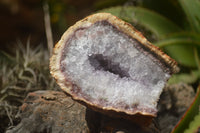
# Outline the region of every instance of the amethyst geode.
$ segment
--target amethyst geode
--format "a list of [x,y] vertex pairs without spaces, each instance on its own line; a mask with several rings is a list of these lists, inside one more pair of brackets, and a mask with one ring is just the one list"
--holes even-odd
[[72,96],[76,100],[80,101],[86,105],[102,112],[108,112],[123,113],[132,116],[138,114],[152,116],[156,116],[157,109],[156,108],[158,99],[167,80],[170,78],[171,74],[177,71],[176,62],[164,53],[158,48],[149,43],[140,33],[129,24],[108,13],[99,13],[88,17],[78,22],[67,30],[64,34],[61,39],[55,47],[53,55],[50,61],[51,74],[53,75],[62,89]]

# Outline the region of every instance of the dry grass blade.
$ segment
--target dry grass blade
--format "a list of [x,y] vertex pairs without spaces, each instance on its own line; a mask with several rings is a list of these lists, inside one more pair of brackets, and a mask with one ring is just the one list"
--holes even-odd
[[51,57],[52,54],[53,48],[53,38],[51,28],[50,18],[49,11],[49,7],[46,1],[43,6],[44,14],[44,19],[45,29],[47,40],[49,53]]

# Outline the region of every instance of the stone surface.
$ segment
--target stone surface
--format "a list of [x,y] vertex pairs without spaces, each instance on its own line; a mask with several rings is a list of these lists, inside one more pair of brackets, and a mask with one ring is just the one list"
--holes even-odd
[[89,129],[91,133],[130,133],[134,132],[145,133],[169,133],[180,119],[180,118],[189,106],[193,99],[195,94],[193,88],[186,84],[180,83],[182,84],[168,85],[166,86],[161,96],[158,106],[158,117],[152,121],[151,125],[147,127],[144,127],[130,121],[120,118],[111,117],[91,110],[86,108],[78,103],[72,100],[69,96],[62,92],[52,91],[38,91],[29,93],[24,102],[21,108],[21,122],[15,127],[6,131],[6,133],[69,133],[89,133]]
[[174,127],[180,119],[192,102],[194,98],[195,94],[194,89],[190,86],[186,84],[182,83],[178,83],[180,84],[168,85],[165,87],[160,99],[158,106],[158,115],[157,120],[159,124],[160,130],[161,128],[161,133],[169,133]]
[[85,107],[76,102],[75,102],[68,96],[65,93],[56,91],[38,91],[30,93],[29,93],[20,109],[21,113],[21,121],[17,126],[12,129],[6,131],[8,132],[5,133],[84,133],[88,132],[88,131],[85,119]]

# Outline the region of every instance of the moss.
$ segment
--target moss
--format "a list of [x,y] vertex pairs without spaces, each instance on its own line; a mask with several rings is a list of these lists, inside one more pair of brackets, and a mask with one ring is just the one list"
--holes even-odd
[[54,79],[50,76],[48,64],[49,64],[49,55],[47,50],[40,45],[34,48],[31,48],[30,45],[29,40],[26,45],[24,45],[19,42],[18,41],[18,46],[16,49],[15,56],[12,56],[4,52],[1,52],[0,57],[1,55],[0,62],[1,63],[0,70],[0,115],[3,120],[2,119],[3,122],[5,119],[5,123],[0,123],[0,128],[5,131],[5,125],[13,126],[20,119],[16,117],[18,111],[18,107],[22,104],[23,100],[29,92],[31,92],[37,90],[41,90],[52,89],[57,91],[58,87],[55,83]]

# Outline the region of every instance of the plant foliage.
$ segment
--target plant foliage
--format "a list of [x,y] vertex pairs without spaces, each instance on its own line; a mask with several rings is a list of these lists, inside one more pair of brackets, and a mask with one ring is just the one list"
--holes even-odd
[[[0,51],[0,91],[0,115],[4,122],[8,125],[13,126],[14,122],[16,118],[18,107],[22,104],[24,99],[29,92],[38,90],[43,89],[43,90],[48,89],[57,89],[56,83],[50,75],[49,70],[48,64],[49,60],[49,56],[48,51],[44,49],[40,44],[37,48],[32,48],[31,49],[30,44],[28,40],[26,47],[18,41],[18,46],[16,50],[15,56],[12,56],[2,51]],[[0,132],[1,132],[3,128],[1,123],[0,128]],[[8,119],[9,117],[9,121],[5,121],[7,117]]]

